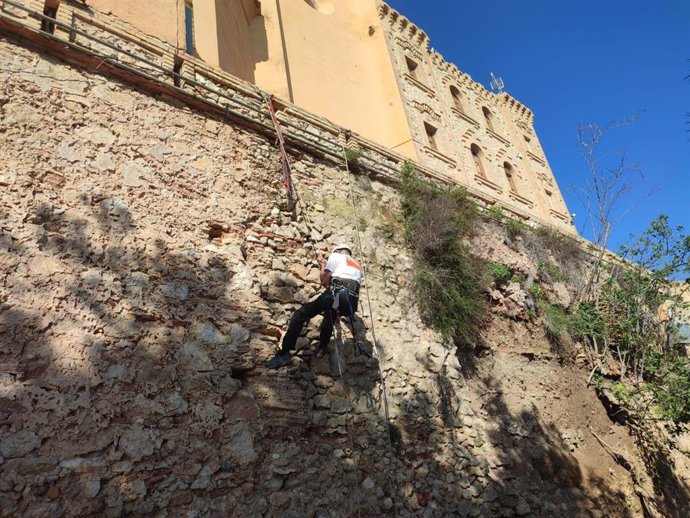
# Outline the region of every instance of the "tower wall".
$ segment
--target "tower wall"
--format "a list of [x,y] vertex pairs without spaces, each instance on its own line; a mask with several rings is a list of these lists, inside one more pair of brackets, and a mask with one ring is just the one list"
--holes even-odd
[[[567,209],[534,129],[532,112],[506,93],[493,94],[430,48],[428,37],[423,31],[386,4],[380,2],[379,11],[417,154],[421,163],[446,174],[461,184],[472,186],[509,209],[514,206],[520,212],[528,212],[540,220],[569,232],[575,232]],[[472,151],[473,146],[477,149],[481,165],[479,169]],[[506,173],[506,168],[510,172],[511,180]]]

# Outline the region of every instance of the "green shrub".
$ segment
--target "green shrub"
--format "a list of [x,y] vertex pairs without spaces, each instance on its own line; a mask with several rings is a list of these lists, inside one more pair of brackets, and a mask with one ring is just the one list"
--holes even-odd
[[443,188],[419,176],[411,165],[405,164],[401,171],[402,211],[406,237],[415,252],[415,272],[412,285],[423,322],[431,328],[441,333],[443,337],[459,345],[473,343],[486,315],[485,287],[488,283],[486,262],[471,253],[465,241],[475,231],[478,214],[476,205],[470,201],[465,190]]
[[345,156],[347,163],[348,168],[351,173],[356,174],[360,172],[362,168],[360,160],[362,155],[361,151],[353,149],[345,149]]
[[540,301],[545,299],[545,293],[543,288],[540,284],[536,283],[535,283],[530,286],[528,290],[530,294],[531,294],[535,301]]
[[634,402],[634,390],[622,381],[618,381],[611,385],[611,389],[615,396],[617,400],[629,408]]
[[677,356],[672,359],[666,358],[662,366],[655,374],[650,384],[653,396],[662,416],[676,423],[690,423],[690,360],[686,357]]
[[657,417],[670,420],[676,425],[690,422],[690,359],[676,350],[660,316],[671,308],[682,308],[684,303],[680,284],[673,285],[672,279],[684,279],[690,274],[690,237],[681,226],[671,227],[667,217],[662,215],[650,224],[649,228],[638,238],[621,247],[621,255],[630,262],[616,264],[613,268],[601,270],[606,275],[601,290],[595,295],[596,305],[580,304],[573,312],[571,319],[572,336],[587,343],[598,352],[609,349],[621,363],[622,375],[636,387],[634,391],[624,391],[623,386],[613,389],[619,391],[621,400],[632,402],[631,406],[645,418],[650,407]]
[[540,300],[537,305],[543,313],[543,325],[548,338],[555,344],[562,344],[565,339],[570,338],[570,318],[564,309],[548,303],[544,300]]
[[545,280],[551,282],[559,282],[567,280],[567,277],[558,266],[547,260],[540,259],[537,263],[537,267],[539,276]]
[[581,304],[576,307],[571,316],[570,323],[570,333],[573,338],[580,341],[590,340],[593,338],[600,340],[606,336],[607,330],[602,312],[595,306],[591,304]]
[[495,283],[499,287],[508,283],[513,278],[513,273],[511,269],[506,266],[499,263],[492,262],[488,264],[489,271]]
[[505,222],[505,226],[507,231],[508,236],[511,240],[515,240],[518,237],[523,235],[523,234],[530,229],[524,224],[516,220],[510,218],[506,218]]
[[535,230],[535,234],[541,246],[549,250],[560,263],[575,262],[579,261],[584,255],[582,247],[577,239],[566,235],[556,230],[549,227],[540,226]]
[[527,275],[521,272],[515,272],[510,280],[521,285],[525,283],[527,279]]
[[487,212],[487,215],[492,218],[501,222],[504,222],[506,218],[505,214],[503,210],[499,205],[495,204],[490,207]]

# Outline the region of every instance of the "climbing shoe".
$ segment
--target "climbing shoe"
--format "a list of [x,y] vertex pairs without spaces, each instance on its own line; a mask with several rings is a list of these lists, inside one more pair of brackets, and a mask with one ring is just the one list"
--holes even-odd
[[288,354],[277,354],[274,358],[264,363],[264,366],[268,368],[275,369],[285,366],[292,365],[292,357]]

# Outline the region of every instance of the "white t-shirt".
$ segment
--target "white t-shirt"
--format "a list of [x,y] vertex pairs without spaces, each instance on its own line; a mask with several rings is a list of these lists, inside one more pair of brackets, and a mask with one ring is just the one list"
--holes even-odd
[[362,271],[361,267],[353,258],[348,255],[337,253],[332,253],[328,259],[325,269],[329,270],[334,278],[354,280],[361,284],[362,280]]

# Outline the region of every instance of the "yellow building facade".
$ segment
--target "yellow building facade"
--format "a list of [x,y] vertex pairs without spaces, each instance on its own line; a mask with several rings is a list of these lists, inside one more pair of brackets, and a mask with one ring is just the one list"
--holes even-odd
[[[88,0],[89,9],[116,17],[145,33],[175,47],[180,57],[194,56],[241,79],[415,161],[472,189],[489,203],[498,203],[518,214],[530,214],[534,220],[575,235],[576,230],[535,131],[533,112],[506,93],[492,93],[433,50],[425,32],[381,0],[128,0]],[[60,0],[47,0],[58,5]]]

